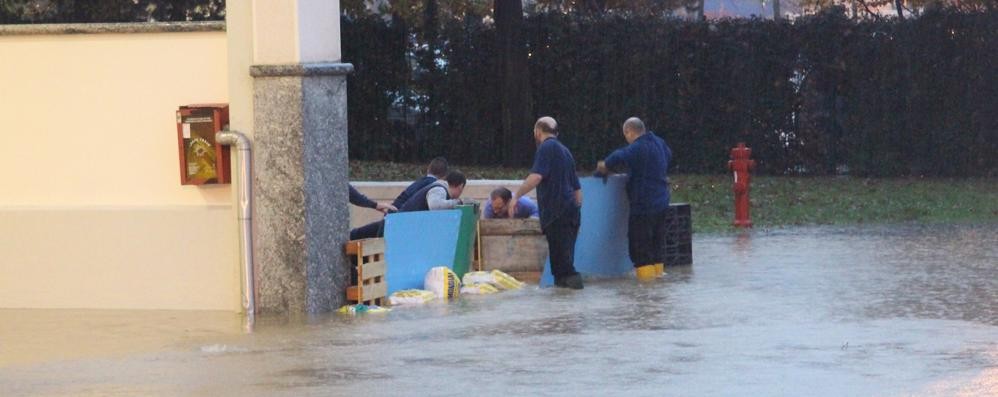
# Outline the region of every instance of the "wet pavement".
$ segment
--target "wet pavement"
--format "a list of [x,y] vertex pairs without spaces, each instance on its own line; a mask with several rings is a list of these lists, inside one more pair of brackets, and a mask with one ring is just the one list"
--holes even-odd
[[0,310],[0,395],[87,396],[122,395],[286,395],[525,395],[730,396],[734,395],[839,396],[998,396],[998,223],[985,225],[806,228],[753,232],[747,235],[694,236],[694,267],[670,268],[665,279],[648,285],[632,280],[591,280],[583,291],[530,288],[498,295],[464,297],[460,300],[353,318],[335,315],[310,320],[260,319],[253,333],[244,333],[240,317],[229,313],[30,310]]

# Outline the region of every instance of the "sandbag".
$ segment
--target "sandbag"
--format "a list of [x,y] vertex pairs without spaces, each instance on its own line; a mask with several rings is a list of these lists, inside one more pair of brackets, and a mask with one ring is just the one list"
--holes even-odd
[[460,292],[461,294],[476,295],[494,294],[500,292],[500,290],[491,284],[487,283],[473,283],[475,284],[466,285],[461,288]]
[[484,283],[490,284],[501,290],[509,290],[521,288],[526,284],[517,280],[511,276],[497,269],[490,272],[479,271],[466,273],[463,279],[464,284],[469,285]]
[[439,266],[430,269],[427,273],[424,279],[424,289],[433,292],[436,297],[444,299],[451,299],[459,297],[461,281],[451,269],[443,266]]
[[431,291],[412,289],[393,292],[389,297],[389,303],[394,306],[397,305],[405,305],[424,304],[436,298],[435,294]]

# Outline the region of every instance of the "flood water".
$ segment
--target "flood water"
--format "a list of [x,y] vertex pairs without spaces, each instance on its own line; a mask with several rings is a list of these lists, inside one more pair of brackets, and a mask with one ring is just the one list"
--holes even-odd
[[330,315],[308,320],[263,318],[252,333],[244,333],[241,317],[230,313],[117,311],[0,310],[0,395],[83,396],[125,395],[178,396],[276,395],[283,396],[373,395],[378,396],[446,395],[807,396],[998,396],[998,224],[985,225],[797,228],[737,235],[694,235],[694,266],[669,269],[663,281],[640,285],[634,279],[589,281],[583,291],[530,288],[498,295],[464,297],[458,301],[355,317]]

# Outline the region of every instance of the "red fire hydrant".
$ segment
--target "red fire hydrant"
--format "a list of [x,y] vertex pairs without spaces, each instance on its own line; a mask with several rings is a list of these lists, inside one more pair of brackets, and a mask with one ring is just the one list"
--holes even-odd
[[734,179],[733,187],[735,202],[735,214],[734,227],[752,227],[752,222],[749,213],[750,202],[749,198],[750,178],[750,171],[754,170],[755,165],[755,161],[750,159],[751,153],[751,149],[745,146],[745,142],[740,142],[736,147],[731,149],[730,154],[731,159],[728,163],[729,170],[733,171]]

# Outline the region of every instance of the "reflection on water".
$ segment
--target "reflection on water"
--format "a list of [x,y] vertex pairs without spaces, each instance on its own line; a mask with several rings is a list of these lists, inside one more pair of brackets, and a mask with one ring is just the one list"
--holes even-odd
[[325,316],[306,321],[278,318],[258,318],[255,333],[244,334],[240,317],[226,313],[0,310],[0,388],[4,395],[383,395],[454,394],[515,395],[525,394],[588,395],[606,392],[623,395],[998,395],[998,261],[998,225],[976,226],[813,228],[753,232],[736,236],[695,236],[695,266],[669,269],[664,281],[641,285],[632,280],[593,281],[582,292],[533,288],[494,296],[469,296],[457,301],[357,317]]
[[113,310],[0,310],[0,367],[21,364],[31,364],[59,360],[68,360],[101,356],[115,356],[144,351],[157,351],[187,342],[196,341],[221,335],[230,335],[242,331],[243,318],[235,313],[221,312]]

